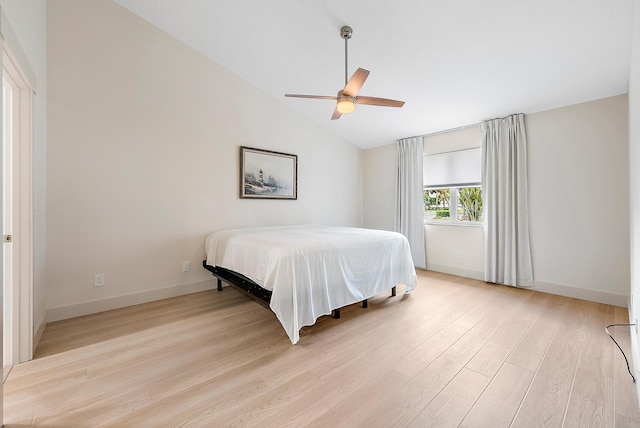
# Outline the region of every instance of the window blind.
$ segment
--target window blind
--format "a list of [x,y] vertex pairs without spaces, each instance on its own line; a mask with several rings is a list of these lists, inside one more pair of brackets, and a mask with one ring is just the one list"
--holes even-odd
[[423,185],[426,187],[446,187],[473,184],[477,184],[481,182],[481,148],[475,148],[423,156]]

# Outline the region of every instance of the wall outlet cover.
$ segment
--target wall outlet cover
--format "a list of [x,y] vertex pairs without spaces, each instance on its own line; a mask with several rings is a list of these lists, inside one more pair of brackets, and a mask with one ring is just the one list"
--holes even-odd
[[94,285],[95,287],[99,287],[104,285],[104,274],[100,273],[101,274],[95,274],[94,281]]

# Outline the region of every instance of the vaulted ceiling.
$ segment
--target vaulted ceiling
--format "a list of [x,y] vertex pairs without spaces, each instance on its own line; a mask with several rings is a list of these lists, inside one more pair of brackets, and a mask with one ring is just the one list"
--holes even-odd
[[[390,143],[400,138],[440,131],[514,113],[529,113],[626,93],[628,89],[632,0],[467,0],[447,1],[425,0],[282,0],[266,1],[244,0],[115,0],[120,4],[278,99],[361,148],[368,148]],[[335,105],[333,101],[285,98],[284,93],[333,95],[344,86],[344,42],[338,33],[343,24],[353,27],[353,36],[349,42],[349,76],[359,67],[372,71],[359,94],[403,100],[407,104],[401,109],[358,105],[354,113],[330,120]]]

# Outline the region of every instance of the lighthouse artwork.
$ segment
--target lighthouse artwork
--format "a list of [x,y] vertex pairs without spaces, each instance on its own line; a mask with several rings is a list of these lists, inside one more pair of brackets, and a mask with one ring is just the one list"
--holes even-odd
[[246,147],[241,147],[240,198],[271,199],[297,199],[297,155],[283,153]]

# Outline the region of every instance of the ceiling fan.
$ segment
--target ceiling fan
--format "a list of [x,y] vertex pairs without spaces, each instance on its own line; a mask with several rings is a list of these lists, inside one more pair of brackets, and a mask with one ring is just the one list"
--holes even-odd
[[355,104],[361,104],[390,107],[402,107],[405,101],[400,101],[389,99],[375,97],[361,96],[357,96],[357,94],[365,82],[370,72],[362,68],[358,68],[348,81],[348,51],[347,47],[348,41],[352,36],[353,32],[352,28],[348,26],[343,26],[340,31],[340,35],[345,41],[345,87],[338,92],[337,96],[324,96],[291,94],[285,94],[286,97],[308,98],[333,100],[337,101],[336,107],[330,119],[335,120],[340,118],[342,114],[347,114],[355,111]]

